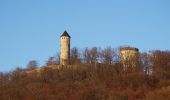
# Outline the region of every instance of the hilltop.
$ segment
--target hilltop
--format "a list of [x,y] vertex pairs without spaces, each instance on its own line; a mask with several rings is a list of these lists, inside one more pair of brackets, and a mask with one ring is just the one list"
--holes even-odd
[[[108,59],[103,60],[99,63],[94,63],[99,56],[95,56],[93,52],[89,52],[94,50],[94,48],[89,48],[85,51],[89,51],[88,57],[84,55],[83,57],[79,56],[73,56],[73,53],[71,53],[71,57],[70,59],[72,64],[70,65],[58,67],[57,61],[48,60],[46,65],[40,69],[44,69],[40,73],[36,72],[26,73],[28,71],[35,70],[33,66],[31,66],[32,69],[24,69],[18,68],[12,72],[4,73],[0,73],[0,100],[61,100],[169,100],[170,90],[170,63],[169,65],[170,59],[170,51],[162,51],[158,50],[147,53],[140,53],[140,60],[141,64],[137,67],[143,68],[147,66],[151,66],[154,70],[150,76],[142,71],[136,70],[130,70],[126,72],[122,70],[123,66],[122,64],[118,62],[115,52],[113,55],[110,64]],[[95,49],[97,50],[96,54],[99,54],[99,49]],[[106,49],[104,49],[102,54],[101,52],[100,55],[102,55]],[[90,59],[94,57],[95,59]]]

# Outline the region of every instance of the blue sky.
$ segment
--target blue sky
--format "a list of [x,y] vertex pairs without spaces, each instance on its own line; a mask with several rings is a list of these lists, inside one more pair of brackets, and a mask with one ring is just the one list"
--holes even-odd
[[72,38],[71,46],[73,47],[76,46],[80,48],[90,47],[95,46],[103,48],[109,46],[116,48],[123,45],[130,45],[139,48],[142,52],[156,49],[165,50],[170,50],[170,5],[170,0],[0,0],[0,71],[9,71],[14,69],[18,66],[21,67],[25,67],[30,60],[37,60],[41,65],[45,63],[49,56],[54,56],[59,50],[59,38],[61,34],[64,30],[68,31]]

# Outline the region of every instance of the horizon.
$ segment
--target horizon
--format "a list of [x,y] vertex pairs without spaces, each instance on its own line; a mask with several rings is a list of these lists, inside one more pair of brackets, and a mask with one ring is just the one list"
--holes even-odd
[[64,0],[60,1],[50,0],[52,1],[39,0],[33,1],[35,0],[24,1],[18,0],[14,1],[2,0],[0,3],[0,43],[1,47],[0,58],[1,61],[0,66],[0,72],[11,71],[18,67],[25,68],[27,64],[30,60],[37,60],[41,66],[47,61],[48,57],[56,55],[57,52],[59,52],[59,39],[61,34],[66,30],[70,34],[71,38],[71,47],[77,47],[81,49],[94,46],[103,48],[108,47],[117,48],[120,46],[131,46],[139,49],[140,52],[147,52],[151,50],[170,50],[169,42],[170,44],[170,28],[169,30],[170,22],[170,6],[169,8],[170,1],[166,0],[144,0],[142,1],[128,0],[117,1],[113,0],[103,1],[99,0],[89,1],[91,0],[83,1],[74,0],[72,1],[68,1]]

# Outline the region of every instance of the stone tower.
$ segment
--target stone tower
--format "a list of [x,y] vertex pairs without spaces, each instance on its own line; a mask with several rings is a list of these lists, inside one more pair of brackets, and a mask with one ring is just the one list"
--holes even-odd
[[124,48],[120,48],[120,61],[123,65],[123,67],[124,71],[135,70],[139,69],[137,68],[139,64],[139,49],[131,47],[122,47]]
[[61,35],[60,40],[60,65],[68,65],[70,62],[70,38],[71,38],[69,34],[68,35],[67,31],[63,31],[65,32]]

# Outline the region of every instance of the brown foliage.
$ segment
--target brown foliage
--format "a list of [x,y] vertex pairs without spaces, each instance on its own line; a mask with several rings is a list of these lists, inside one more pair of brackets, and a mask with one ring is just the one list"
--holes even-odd
[[[124,74],[122,67],[120,63],[111,63],[111,55],[109,58],[109,62],[103,63],[91,63],[97,60],[97,49],[93,48],[86,51],[87,55],[87,63],[78,63],[74,62],[74,64],[70,68],[64,67],[60,69],[54,68],[59,65],[51,65],[54,67],[44,67],[42,71],[38,73],[36,72],[26,73],[25,70],[18,68],[15,71],[7,73],[0,73],[0,100],[170,100],[170,89],[169,68],[169,64],[168,66],[169,58],[169,52],[153,52],[151,55],[151,60],[146,60],[151,62],[155,70],[154,75],[147,75],[138,71]],[[149,64],[142,64],[143,67]],[[94,55],[90,56],[90,54],[91,53]],[[76,54],[75,57],[77,60]]]

